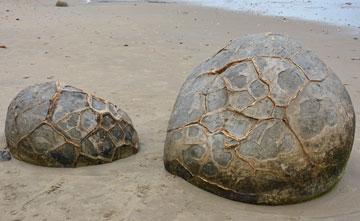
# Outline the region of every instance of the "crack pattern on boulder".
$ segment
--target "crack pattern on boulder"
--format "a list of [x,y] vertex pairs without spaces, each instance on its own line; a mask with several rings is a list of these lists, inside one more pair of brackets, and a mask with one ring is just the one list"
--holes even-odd
[[23,161],[38,165],[54,167],[73,167],[105,163],[111,162],[118,159],[127,157],[138,152],[139,139],[137,134],[128,115],[115,105],[105,100],[68,85],[64,86],[57,82],[48,82],[31,86],[21,91],[13,100],[9,106],[6,121],[5,132],[7,144],[12,155],[16,158]]
[[251,35],[233,41],[215,55],[194,69],[183,85],[175,104],[169,122],[164,152],[164,163],[167,170],[206,190],[227,198],[250,203],[275,205],[299,202],[313,198],[329,190],[340,178],[350,154],[354,138],[355,118],[353,107],[349,96],[344,86],[334,73],[318,58],[311,52],[302,48],[300,44],[284,36],[272,33]]

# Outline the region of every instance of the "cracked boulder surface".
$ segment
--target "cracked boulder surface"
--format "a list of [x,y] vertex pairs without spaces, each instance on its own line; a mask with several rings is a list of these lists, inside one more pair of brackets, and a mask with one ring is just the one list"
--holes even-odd
[[339,181],[346,165],[353,145],[355,126],[354,110],[348,92],[333,71],[311,52],[302,48],[300,44],[285,36],[270,33],[264,34],[249,35],[231,42],[212,57],[193,70],[183,85],[175,103],[169,122],[164,151],[164,166],[170,172],[201,188],[226,198],[249,203],[274,205],[295,203],[311,199],[328,191]]
[[128,115],[115,105],[105,100],[68,85],[62,85],[58,82],[48,82],[31,86],[21,91],[12,101],[8,109],[5,128],[6,141],[11,153],[16,159],[37,165],[53,167],[72,167],[108,163],[137,153],[139,145],[139,139],[137,134]]

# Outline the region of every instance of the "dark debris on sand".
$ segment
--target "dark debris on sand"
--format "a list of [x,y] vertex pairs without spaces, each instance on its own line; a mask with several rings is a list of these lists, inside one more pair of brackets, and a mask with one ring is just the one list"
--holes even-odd
[[60,0],[56,2],[56,7],[68,7],[68,3],[64,1],[60,1]]
[[10,152],[7,150],[0,150],[0,161],[7,161],[11,160],[12,157],[11,156]]

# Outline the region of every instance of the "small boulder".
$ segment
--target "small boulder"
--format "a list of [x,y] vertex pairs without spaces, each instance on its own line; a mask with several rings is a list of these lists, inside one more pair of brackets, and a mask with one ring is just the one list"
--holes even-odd
[[56,7],[68,7],[68,3],[64,1],[59,0],[59,1],[56,2]]

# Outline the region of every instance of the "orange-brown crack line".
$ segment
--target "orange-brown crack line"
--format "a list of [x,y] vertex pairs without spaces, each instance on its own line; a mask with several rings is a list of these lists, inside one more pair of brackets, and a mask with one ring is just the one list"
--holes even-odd
[[268,86],[270,92],[271,89],[270,84],[271,83],[262,78],[263,74],[261,73],[260,69],[257,64],[254,57],[250,59],[252,60],[251,61],[255,70],[256,74],[257,72],[258,79],[266,85]]
[[[229,92],[238,92],[247,91],[248,93],[248,89],[236,89],[232,88],[231,84],[227,78],[225,77],[223,78],[222,79],[224,83],[225,87],[225,89]],[[254,97],[250,94],[253,99],[257,99]]]
[[[301,91],[305,88],[307,84],[309,84],[310,81],[308,81],[308,83],[303,86],[302,89],[302,90],[299,90],[296,96],[290,101],[288,105],[285,106],[285,120],[282,121],[285,123],[285,124],[290,130],[294,135],[300,144],[301,148],[303,152],[306,157],[307,160],[311,163],[313,163],[310,158],[307,152],[306,151],[304,146],[299,138],[295,132],[291,127],[288,122],[287,115],[287,108],[291,103],[294,100],[300,95]],[[257,66],[256,62],[253,58],[252,61],[257,72],[260,80],[262,80],[261,76],[260,78],[261,73]],[[303,71],[301,68],[300,69],[306,77],[307,79],[307,76]],[[294,64],[295,65],[299,67],[296,63],[291,60]],[[271,89],[269,85],[268,84],[270,90]],[[275,101],[274,104],[276,104]],[[275,58],[274,56],[273,58]],[[265,81],[264,83],[266,83]],[[270,99],[270,96],[269,97]]]
[[76,141],[70,137],[66,135],[62,129],[53,124],[53,122],[49,122],[45,120],[45,121],[41,123],[44,124],[50,127],[58,134],[64,138],[65,142],[72,144],[72,145],[78,149],[80,149],[80,143],[79,145],[77,141]]
[[[69,138],[63,133],[61,129],[58,129],[54,127],[51,122],[47,122],[46,120],[42,122],[36,127],[26,135],[19,139],[20,140],[16,143],[16,147],[17,149],[21,141],[25,139],[29,136],[36,130],[41,127],[41,126],[46,125],[52,128],[55,132],[56,133],[64,138],[65,142],[70,144],[74,146],[77,150],[77,152],[80,151],[80,145],[79,145],[70,138]],[[32,151],[37,155],[42,155],[35,151],[33,147],[31,147]],[[57,149],[59,147],[54,147],[53,149],[49,150],[49,151]]]
[[252,159],[247,159],[246,157],[241,155],[237,150],[236,148],[234,152],[236,157],[244,162],[249,165],[252,170],[253,176],[257,175],[256,174],[256,169],[254,165],[254,161],[250,160]]
[[253,194],[245,193],[238,192],[236,191],[231,189],[217,183],[213,182],[210,181],[205,178],[198,175],[193,174],[180,160],[176,159],[174,160],[179,164],[190,174],[191,174],[192,177],[196,177],[200,179],[206,183],[208,183],[212,185],[216,186],[221,189],[235,193],[240,194],[244,194],[251,195]]
[[268,56],[260,55],[262,56],[258,56],[256,57],[272,58],[278,59],[287,60],[295,66],[301,71],[308,81],[315,82],[321,82],[325,80],[325,78],[329,77],[328,76],[328,72],[322,80],[311,80],[306,73],[304,69],[291,58],[287,57],[275,56]]
[[[237,158],[238,158],[250,166],[250,167],[253,171],[253,175],[255,176],[257,172],[258,171],[267,172],[277,176],[277,177],[281,177],[281,175],[280,174],[270,170],[260,168],[256,168],[254,165],[255,160],[248,159],[244,156],[243,156],[234,148],[238,146],[239,145],[235,145],[230,149],[234,149],[235,154]],[[207,130],[205,132],[207,137],[211,135],[211,134],[222,133],[226,136],[239,142],[246,139],[251,133],[261,122],[266,121],[264,120],[259,120],[253,127],[249,129],[244,137],[240,139],[237,138],[228,133],[227,132],[224,128],[222,128],[218,131],[211,133],[207,128],[207,127],[201,124],[197,123],[192,123],[201,126]],[[179,129],[183,129],[187,126],[189,126],[190,125],[186,125],[181,128],[176,128]],[[226,148],[224,147],[224,149],[228,149]]]
[[262,74],[263,75],[260,70],[256,63],[255,58],[252,58],[251,61],[254,67],[255,71],[257,74],[259,80],[265,84],[268,88],[268,93],[266,97],[272,102],[274,106],[280,106],[278,105],[277,105],[275,101],[272,97],[271,95],[272,93],[270,83],[272,82],[268,82],[262,78]]
[[199,95],[204,97],[204,101],[203,104],[204,102],[204,107],[203,107],[206,113],[208,110],[207,99],[207,95],[209,94],[203,93],[199,93],[201,94]]
[[56,90],[56,91],[54,95],[50,101],[50,106],[48,110],[47,117],[46,115],[46,120],[50,120],[51,122],[51,119],[55,110],[57,106],[57,104],[61,96],[61,89],[59,88],[60,86],[57,81]]
[[293,129],[290,125],[288,121],[287,116],[283,121],[284,123],[292,133],[295,137],[299,143],[303,153],[305,157],[310,164],[315,165],[308,153],[303,144],[301,140]]
[[228,63],[224,66],[222,68],[211,70],[207,72],[204,72],[197,75],[195,79],[196,79],[204,75],[219,75],[225,71],[230,67],[237,64],[247,61],[251,61],[251,58],[249,57],[245,58],[232,61]]
[[57,121],[53,123],[60,123],[58,122],[65,120],[66,118],[66,120],[71,117],[72,114],[77,114],[78,112],[81,117],[81,113],[86,111],[91,109],[89,107],[85,107],[85,108],[75,111],[67,113],[61,118]]

